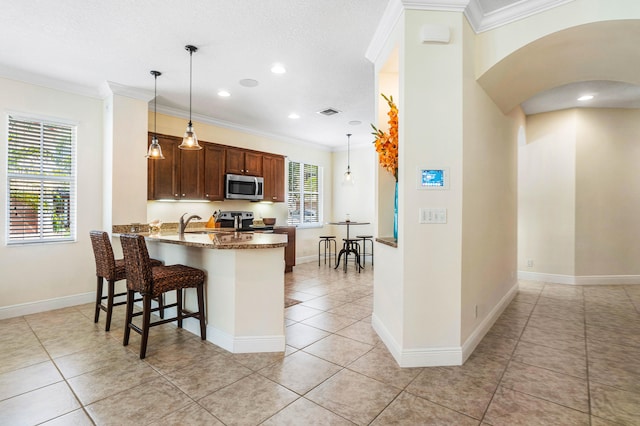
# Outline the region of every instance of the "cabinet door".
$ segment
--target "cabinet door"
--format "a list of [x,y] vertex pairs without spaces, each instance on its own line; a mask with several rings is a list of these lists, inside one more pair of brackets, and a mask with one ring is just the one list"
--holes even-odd
[[244,151],[240,149],[226,148],[226,162],[225,167],[226,173],[235,174],[241,175],[244,174]]
[[286,227],[278,227],[274,229],[274,233],[279,234],[288,234],[288,244],[285,248],[284,256],[285,260],[285,272],[292,272],[293,267],[297,263],[295,262],[296,256],[296,228],[288,226]]
[[204,163],[203,159],[204,155],[202,150],[193,151],[189,150],[180,150],[180,199],[197,200],[204,198],[203,181],[204,172],[203,169]]
[[263,155],[261,154],[248,151],[244,153],[244,174],[252,176],[263,176]]
[[263,155],[263,162],[264,188],[264,201],[285,202],[284,171],[284,158],[280,156],[275,156]]
[[203,147],[204,155],[204,198],[210,201],[219,201],[224,200],[224,181],[225,159],[225,149],[219,146],[205,143]]
[[[175,199],[179,198],[179,163],[180,153],[178,147],[180,141],[174,138],[158,135],[158,140],[161,146],[165,160],[148,160],[148,199],[156,200],[161,199]],[[151,143],[151,135],[149,135],[149,143]]]

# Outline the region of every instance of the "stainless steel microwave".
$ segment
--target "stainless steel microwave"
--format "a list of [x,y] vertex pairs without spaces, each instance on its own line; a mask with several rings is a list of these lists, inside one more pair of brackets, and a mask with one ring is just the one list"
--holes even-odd
[[255,201],[263,200],[264,196],[264,182],[263,177],[250,176],[230,174],[226,174],[225,181],[225,198],[230,199],[239,199]]

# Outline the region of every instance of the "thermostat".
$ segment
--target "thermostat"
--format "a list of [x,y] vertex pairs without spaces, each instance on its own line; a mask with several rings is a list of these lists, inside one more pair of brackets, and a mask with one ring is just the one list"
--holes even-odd
[[417,175],[417,189],[436,190],[449,190],[449,172],[448,168],[419,167]]

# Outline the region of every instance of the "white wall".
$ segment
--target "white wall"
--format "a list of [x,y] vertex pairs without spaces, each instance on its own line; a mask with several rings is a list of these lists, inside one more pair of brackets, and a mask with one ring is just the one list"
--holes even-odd
[[0,232],[0,268],[2,275],[0,282],[0,319],[29,312],[34,302],[49,301],[48,307],[60,307],[93,299],[95,290],[95,265],[89,237],[89,230],[102,228],[102,213],[102,112],[103,104],[101,100],[76,95],[10,80],[0,78],[0,108],[4,117],[0,121],[0,133],[3,148],[0,152],[0,186],[6,189],[6,142],[7,138],[6,115],[10,112],[70,121],[77,123],[77,169],[78,175],[77,242],[14,246],[6,246],[6,196],[0,200],[0,221],[2,225]]
[[640,109],[579,109],[576,114],[576,208],[575,275],[580,276],[635,276],[635,282],[640,282],[640,238],[640,168],[638,164],[640,157],[640,146],[638,139],[640,132]]
[[[640,171],[636,166],[640,153],[636,138],[640,131],[640,109],[588,109],[584,108],[539,114],[527,117],[527,145],[519,147],[519,211],[518,268],[521,276],[557,282],[594,284],[605,283],[640,283],[640,243],[636,237],[640,229],[637,219],[640,215],[640,199],[636,196],[640,188]],[[532,260],[532,267],[528,266],[527,260]]]
[[575,128],[576,124],[575,109],[536,115],[527,117],[527,144],[519,147],[518,154],[518,271],[562,275],[575,275],[575,183],[576,163],[575,159],[576,141]]
[[474,70],[476,51],[475,35],[466,21],[463,26],[464,35],[463,70],[464,91],[463,114],[463,177],[461,319],[461,342],[466,342],[476,330],[481,338],[485,330],[477,330],[500,304],[502,300],[516,284],[517,214],[517,138],[519,126],[524,124],[524,114],[519,109],[509,116],[504,115],[476,81]]

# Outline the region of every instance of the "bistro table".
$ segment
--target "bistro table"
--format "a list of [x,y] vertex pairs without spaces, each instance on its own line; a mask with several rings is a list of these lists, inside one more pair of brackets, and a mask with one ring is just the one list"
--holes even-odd
[[347,270],[349,253],[353,253],[356,257],[356,261],[358,268],[358,272],[363,268],[360,264],[360,257],[358,251],[354,249],[350,241],[350,226],[355,225],[366,225],[371,224],[368,222],[344,221],[340,222],[329,222],[329,224],[334,225],[339,225],[346,226],[346,240],[343,245],[343,248],[340,250],[336,264],[335,269],[339,267],[342,255],[344,254],[345,258],[343,266],[345,273]]

